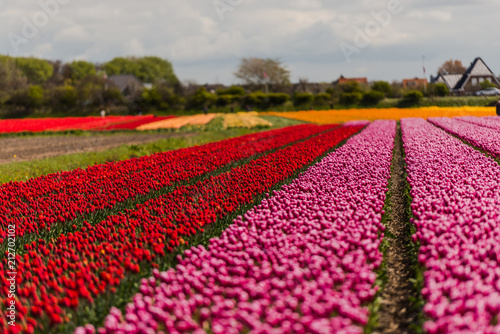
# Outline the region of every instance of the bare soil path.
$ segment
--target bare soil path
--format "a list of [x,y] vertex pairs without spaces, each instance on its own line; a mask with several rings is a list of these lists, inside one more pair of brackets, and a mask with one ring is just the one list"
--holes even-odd
[[401,132],[398,125],[395,143],[395,150],[393,158],[393,167],[391,179],[390,217],[388,223],[388,230],[395,238],[388,238],[389,246],[386,256],[386,269],[388,281],[383,289],[379,315],[378,327],[373,333],[413,333],[412,325],[417,321],[418,315],[412,301],[416,299],[417,294],[411,281],[415,274],[412,268],[411,253],[411,232],[407,208],[408,204],[405,196],[406,177],[403,160],[403,150]]
[[104,135],[100,134],[82,135],[31,136],[27,137],[8,137],[0,138],[0,164],[13,162],[34,160],[69,154],[97,151],[101,151],[122,145],[135,145],[148,143],[172,137],[191,136],[195,133],[184,134],[180,133],[170,134],[147,134],[137,133],[125,134],[121,133],[119,134],[108,134]]

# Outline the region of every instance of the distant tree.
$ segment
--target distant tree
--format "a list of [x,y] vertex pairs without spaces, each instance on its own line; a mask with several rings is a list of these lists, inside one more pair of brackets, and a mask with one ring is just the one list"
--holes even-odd
[[216,101],[216,97],[215,95],[208,92],[207,92],[205,87],[201,87],[189,98],[188,103],[188,108],[195,109],[200,109],[204,107],[205,106],[210,106]]
[[71,64],[65,63],[62,67],[60,71],[63,78],[63,82],[66,82],[71,80],[72,71],[71,70]]
[[167,60],[156,57],[147,57],[137,58],[133,57],[129,58],[117,57],[105,64],[104,69],[108,75],[133,74],[143,82],[154,83],[160,82],[175,85],[179,85],[179,81],[174,72],[171,63]]
[[5,103],[11,96],[14,92],[19,91],[25,91],[28,87],[28,81],[26,77],[23,73],[17,66],[14,61],[15,60],[5,57],[0,57],[0,104]]
[[218,89],[217,92],[218,95],[245,95],[245,89],[242,87],[233,85],[233,86],[230,87],[226,89]]
[[372,90],[367,92],[363,93],[362,100],[361,99],[362,104],[363,104],[367,106],[372,106],[377,104],[384,99],[385,95],[382,91]]
[[283,65],[279,59],[247,58],[243,58],[238,69],[234,74],[237,78],[241,80],[246,84],[256,86],[263,88],[266,84],[275,89],[281,86],[288,85],[290,82],[290,73]]
[[75,86],[79,102],[84,106],[92,105],[96,107],[102,105],[104,101],[104,80],[102,77],[95,75],[88,75],[81,80]]
[[491,82],[492,81],[486,80],[480,83],[482,89],[485,89],[491,87],[496,87],[496,85]]
[[301,92],[305,93],[309,93],[309,79],[304,77],[300,77],[299,79],[298,86],[298,90]]
[[412,90],[407,92],[403,95],[403,98],[402,102],[407,105],[416,105],[418,104],[422,101],[423,97],[423,93],[417,90]]
[[322,106],[320,105],[325,105],[331,101],[332,97],[330,94],[325,92],[326,93],[319,93],[314,96],[314,101],[315,105],[317,105]]
[[438,74],[463,74],[466,72],[466,68],[465,68],[460,60],[448,60],[441,65],[438,70]]
[[135,74],[139,72],[138,66],[136,62],[128,58],[117,57],[104,64],[104,69],[108,76],[114,75],[129,74]]
[[154,83],[159,82],[174,85],[178,85],[179,81],[174,72],[172,64],[167,60],[152,56],[147,56],[149,57],[138,58],[137,62],[139,66],[139,72],[136,76],[144,82]]
[[71,79],[75,82],[82,80],[84,78],[89,75],[95,75],[96,73],[95,65],[89,62],[83,61],[74,61],[70,64],[71,74]]
[[449,94],[449,90],[445,83],[433,83],[431,84],[429,84],[427,88],[428,91],[431,96],[438,96],[442,97],[447,95]]
[[61,111],[76,107],[78,100],[77,91],[73,86],[67,85],[59,86],[54,88],[51,92],[51,104],[57,108],[61,108]]
[[63,75],[63,69],[65,65],[59,60],[55,60],[57,61],[49,61],[53,68],[53,72],[52,77],[47,81],[53,85],[63,85],[65,80],[65,79]]
[[232,103],[233,99],[232,101],[233,96],[231,95],[219,95],[216,97],[215,104],[217,106],[222,107],[226,106],[231,103]]
[[121,93],[120,89],[115,87],[106,87],[108,88],[104,90],[103,95],[104,105],[108,107],[114,105],[120,104],[124,102],[124,98]]
[[353,91],[355,92],[345,92],[340,94],[339,102],[343,105],[352,105],[358,103],[362,100],[363,95],[362,93],[358,91]]
[[18,66],[27,78],[30,83],[36,85],[41,85],[45,83],[48,79],[52,77],[53,73],[53,66],[47,61],[41,59],[33,58],[15,58],[16,65]]
[[144,89],[141,94],[141,107],[148,109],[152,107],[156,109],[165,109],[166,106],[163,101],[160,93],[156,88],[156,87],[151,88],[153,89]]
[[244,104],[255,107],[260,108],[266,108],[268,104],[267,98],[266,94],[260,91],[258,91],[247,95],[244,99]]
[[26,95],[25,106],[29,108],[36,108],[41,106],[43,102],[44,98],[44,93],[43,88],[37,85],[33,85],[28,88]]
[[340,89],[345,93],[353,93],[357,92],[361,93],[362,92],[362,88],[360,84],[357,82],[351,81],[353,82],[349,82],[340,85]]
[[282,105],[287,102],[290,98],[290,97],[288,94],[284,93],[270,93],[267,98],[270,106],[277,106]]
[[396,97],[397,98],[402,97],[402,96],[404,92],[405,91],[403,87],[402,82],[394,81],[391,84],[392,97]]
[[293,102],[295,106],[307,105],[312,103],[314,100],[314,95],[310,93],[298,93],[296,92],[293,96]]
[[392,93],[392,89],[391,84],[385,81],[377,81],[373,83],[371,89],[374,91],[382,92],[386,97],[390,96]]

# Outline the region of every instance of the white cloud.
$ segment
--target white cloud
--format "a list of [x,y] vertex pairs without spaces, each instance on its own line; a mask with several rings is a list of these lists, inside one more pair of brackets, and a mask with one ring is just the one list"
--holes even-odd
[[451,21],[453,17],[452,13],[448,11],[431,10],[426,12],[422,11],[414,11],[409,14],[408,17],[413,18],[420,20],[427,21],[432,21],[436,20],[438,21],[447,22]]
[[[362,73],[372,79],[390,80],[414,75],[421,67],[421,58],[424,54],[428,60],[428,74],[443,61],[452,58],[460,59],[467,63],[477,56],[482,56],[494,71],[500,72],[500,61],[497,57],[500,44],[490,22],[495,22],[500,5],[497,0],[457,0],[452,3],[447,0],[425,0],[417,1],[401,0],[402,12],[391,16],[390,23],[369,39],[370,43],[354,56],[351,63],[347,63],[339,47],[341,41],[352,43],[359,30],[363,31],[368,23],[374,21],[373,11],[387,10],[389,0],[322,1],[318,0],[243,0],[220,19],[211,1],[185,0],[100,1],[88,0],[84,2],[71,1],[66,5],[61,5],[58,14],[27,43],[19,46],[22,55],[64,60],[85,59],[96,62],[104,62],[117,56],[138,55],[156,55],[171,60],[180,79],[195,79],[200,82],[211,82],[217,79],[226,83],[234,82],[233,73],[241,58],[250,56],[280,58],[292,70],[292,78],[307,77],[312,81],[333,81],[340,75],[358,74]],[[0,40],[0,54],[12,54],[13,50],[7,38],[7,32],[21,33],[24,18],[30,18],[41,9],[37,1],[21,0],[0,0],[0,30],[4,36]]]

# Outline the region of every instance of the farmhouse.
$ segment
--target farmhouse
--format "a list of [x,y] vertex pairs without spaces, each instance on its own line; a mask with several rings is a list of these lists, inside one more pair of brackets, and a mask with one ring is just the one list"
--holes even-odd
[[491,70],[479,56],[471,64],[464,74],[440,74],[436,77],[432,78],[431,82],[436,83],[444,83],[453,94],[460,95],[468,95],[473,93],[476,91],[481,89],[481,83],[487,80],[496,85],[500,85],[500,83],[494,74]]
[[342,75],[341,75],[337,81],[334,83],[339,84],[344,84],[352,82],[356,82],[360,84],[367,84],[368,82],[367,78],[365,77],[346,78]]
[[113,75],[108,78],[107,81],[111,87],[112,86],[118,88],[123,95],[128,97],[135,96],[141,91],[144,87],[143,83],[135,76],[130,74],[124,75]]
[[403,87],[406,88],[414,89],[426,86],[428,82],[427,83],[427,79],[418,78],[414,78],[412,79],[404,79],[403,82]]

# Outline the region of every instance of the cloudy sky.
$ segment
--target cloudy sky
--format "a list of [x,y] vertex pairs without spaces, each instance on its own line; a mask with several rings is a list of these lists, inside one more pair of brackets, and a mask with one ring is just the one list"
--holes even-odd
[[422,70],[423,56],[428,76],[435,73],[440,64],[449,59],[459,59],[467,66],[474,58],[480,56],[496,74],[500,74],[499,0],[276,0],[85,0],[0,0],[0,54],[41,57],[47,59],[69,61],[80,59],[96,62],[104,62],[118,56],[134,56],[153,55],[168,59],[173,63],[175,72],[182,81],[193,80],[199,83],[238,83],[233,74],[242,57],[261,57],[280,58],[291,72],[292,82],[304,77],[313,81],[333,81],[342,74],[347,77],[366,76],[370,80],[399,80],[423,75]]

